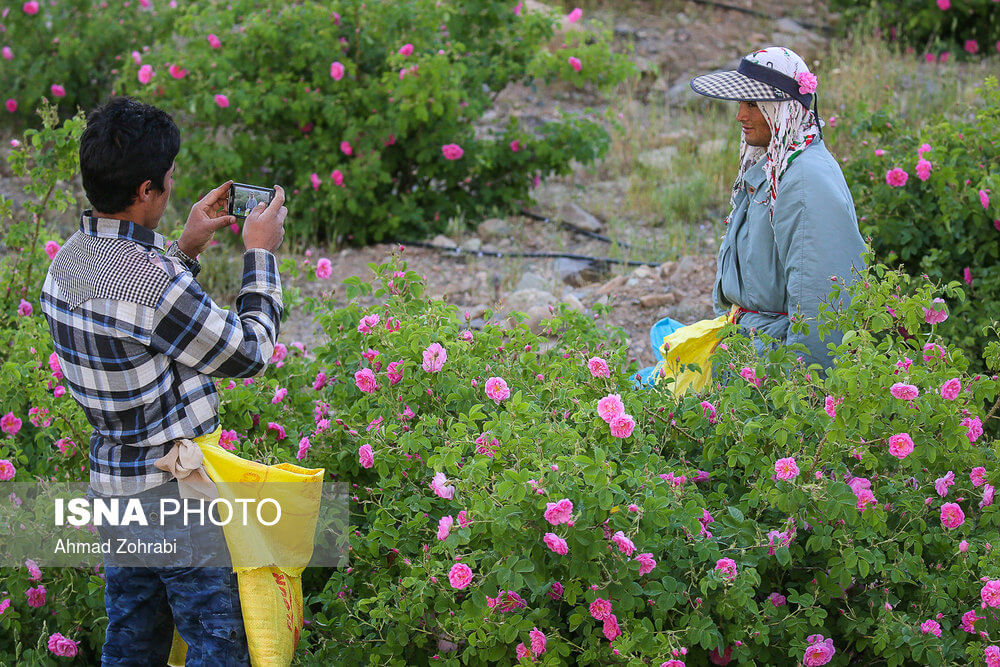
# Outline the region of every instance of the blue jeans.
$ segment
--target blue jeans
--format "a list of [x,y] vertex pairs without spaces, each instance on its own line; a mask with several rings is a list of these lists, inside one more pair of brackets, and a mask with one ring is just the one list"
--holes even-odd
[[[177,567],[117,567],[105,557],[105,601],[108,623],[102,654],[102,667],[164,667],[169,656],[174,626],[188,645],[185,667],[244,667],[250,664],[240,602],[237,577],[231,567],[198,567],[199,561],[205,561],[204,552],[199,553],[197,536],[180,548],[188,552],[178,554]],[[189,528],[176,523],[163,529],[167,534],[200,531],[210,538],[212,530],[222,532],[219,527]],[[159,502],[139,495],[147,515]],[[169,495],[176,494],[176,484],[172,483]],[[161,487],[158,496],[166,495]],[[101,529],[102,538],[107,530]]]

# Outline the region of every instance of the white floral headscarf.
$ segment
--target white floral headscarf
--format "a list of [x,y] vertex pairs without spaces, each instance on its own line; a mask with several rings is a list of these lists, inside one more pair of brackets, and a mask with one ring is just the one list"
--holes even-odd
[[[750,146],[742,138],[740,152],[740,169],[733,185],[730,215],[726,217],[727,223],[735,208],[736,196],[741,189],[745,173],[763,157],[767,158],[763,166],[766,180],[769,184],[768,192],[771,202],[771,215],[773,228],[773,205],[777,195],[779,181],[794,158],[820,134],[820,122],[815,113],[794,100],[780,102],[762,101],[756,102],[771,131],[771,140],[767,147]],[[789,49],[782,47],[770,47],[750,54],[746,58],[758,64],[768,66],[795,79],[810,71],[802,58]]]

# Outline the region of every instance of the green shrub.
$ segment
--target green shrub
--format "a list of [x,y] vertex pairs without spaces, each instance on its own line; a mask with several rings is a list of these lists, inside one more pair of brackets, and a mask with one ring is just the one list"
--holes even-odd
[[[870,238],[877,258],[894,266],[901,266],[913,274],[925,274],[937,282],[966,281],[969,298],[947,303],[949,318],[936,329],[952,343],[966,350],[975,367],[981,368],[982,352],[991,334],[983,329],[997,319],[996,303],[1000,300],[1000,119],[1000,92],[995,78],[988,78],[981,91],[982,103],[968,122],[937,122],[914,137],[888,112],[879,112],[860,122],[863,129],[873,134],[873,143],[846,162],[845,170],[859,213],[862,233]],[[925,144],[930,147],[921,157],[931,164],[928,178],[922,180],[917,169],[919,148]],[[905,185],[893,187],[886,182],[890,169],[901,169],[908,174]]]
[[[734,663],[787,664],[800,659],[815,633],[835,639],[835,664],[948,664],[982,658],[983,644],[960,628],[962,613],[979,607],[980,577],[1000,577],[1000,563],[992,547],[1000,514],[969,477],[974,467],[984,466],[989,484],[1000,482],[995,451],[974,425],[995,412],[1000,382],[967,374],[968,357],[959,349],[923,350],[924,341],[942,342],[925,326],[923,311],[936,292],[927,282],[908,296],[905,276],[880,266],[861,276],[850,309],[831,318],[845,332],[839,363],[825,379],[795,363],[796,351],[783,348],[759,359],[746,339],[730,336],[715,362],[729,382],[704,396],[671,397],[631,389],[621,340],[609,339],[590,318],[564,310],[553,315],[550,339],[519,329],[469,332],[455,307],[422,299],[411,274],[394,261],[379,267],[381,304],[363,310],[355,305],[318,315],[333,342],[314,352],[325,380],[312,415],[257,404],[260,424],[275,419],[287,429],[289,446],[308,437],[307,461],[354,485],[350,569],[334,572],[325,587],[308,597],[313,616],[304,650],[316,662],[343,664],[509,664],[534,627],[548,637],[542,664],[604,664],[613,659],[656,665],[684,646],[691,664],[704,664],[709,651],[731,649]],[[618,393],[637,424],[630,437],[616,439],[595,408],[600,397]],[[623,635],[610,644],[588,606],[598,598],[609,600]],[[571,500],[573,524],[551,525],[543,516],[548,503]],[[939,513],[946,502],[959,502],[967,518],[958,528],[943,528]],[[859,512],[859,498],[846,482],[854,476],[869,481],[875,501]],[[908,433],[916,449],[902,460],[889,453],[887,440]],[[468,588],[455,589],[448,576],[458,562],[470,566],[474,578]],[[775,480],[776,461],[794,457],[802,473],[790,480]],[[423,369],[433,343],[445,347],[447,359],[439,371]],[[503,377],[511,393],[505,400],[489,400],[486,382]],[[889,394],[895,382],[918,386],[919,397],[909,402]],[[610,378],[596,377],[587,369],[591,356],[602,356],[611,367]],[[547,532],[566,540],[568,555],[558,555],[542,540]],[[722,558],[732,558],[739,574],[730,582],[715,567]],[[951,471],[957,484],[941,499],[934,482]],[[627,558],[612,538],[620,530],[637,549]],[[438,472],[455,491],[448,499],[431,488]],[[975,628],[994,634],[998,618],[988,610]],[[920,632],[927,619],[941,623],[942,638]],[[368,368],[378,387],[362,392],[360,374]],[[640,574],[639,553],[652,554],[656,567]],[[948,381],[963,388],[954,402],[941,395]],[[435,535],[444,517],[455,520],[444,540]],[[372,466],[364,467],[363,447],[371,447]],[[773,606],[770,594],[784,595],[787,605]],[[314,380],[311,371],[295,380],[300,387]],[[994,343],[989,354],[996,369],[1000,347]],[[742,378],[752,375],[763,379],[759,388]],[[354,282],[355,295],[368,294],[359,280]]]
[[[194,6],[177,24],[177,40],[159,43],[142,61],[155,69],[151,84],[140,84],[136,64],[124,64],[120,87],[172,112],[184,131],[178,189],[197,193],[230,178],[251,183],[282,183],[289,192],[289,229],[293,236],[364,243],[443,230],[449,218],[495,209],[510,210],[527,197],[537,174],[568,173],[571,161],[589,162],[604,153],[610,138],[591,114],[571,115],[534,127],[513,118],[503,127],[489,127],[483,118],[497,95],[511,82],[560,79],[572,85],[610,89],[634,69],[625,58],[610,54],[610,33],[569,32],[566,47],[553,54],[543,48],[554,36],[553,17],[537,13],[516,16],[508,1],[478,0],[456,4],[424,0],[413,2],[263,2],[240,0]],[[448,160],[442,148],[454,143],[462,148],[461,158]],[[571,55],[583,61],[578,73],[567,62]],[[183,79],[171,75],[167,64],[183,68]],[[220,45],[214,49],[208,34],[216,34]]]
[[64,118],[74,115],[78,107],[89,110],[105,100],[111,92],[113,83],[123,62],[131,60],[131,51],[141,52],[159,38],[170,35],[173,22],[180,10],[171,8],[165,0],[157,0],[155,7],[144,8],[141,0],[111,3],[105,0],[60,0],[54,3],[43,1],[37,2],[37,13],[31,15],[23,8],[32,3],[16,2],[7,3],[0,19],[0,46],[10,49],[11,59],[0,59],[0,89],[3,102],[15,100],[18,110],[0,109],[0,126],[21,128],[39,122],[35,110],[43,97],[57,104]]
[[996,54],[1000,47],[1000,15],[994,0],[893,0],[832,0],[831,8],[843,13],[841,24],[848,28],[856,26],[859,20],[870,19],[890,38],[937,56],[945,51],[955,55]]

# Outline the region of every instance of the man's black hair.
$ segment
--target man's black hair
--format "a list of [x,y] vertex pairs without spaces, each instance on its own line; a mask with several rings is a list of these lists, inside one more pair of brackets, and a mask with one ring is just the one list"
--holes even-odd
[[91,204],[97,212],[109,214],[120,213],[130,206],[136,198],[139,186],[148,179],[155,189],[162,192],[165,186],[164,179],[180,149],[180,133],[170,115],[154,106],[139,102],[129,97],[116,97],[90,113],[81,140],[79,153],[83,187]]

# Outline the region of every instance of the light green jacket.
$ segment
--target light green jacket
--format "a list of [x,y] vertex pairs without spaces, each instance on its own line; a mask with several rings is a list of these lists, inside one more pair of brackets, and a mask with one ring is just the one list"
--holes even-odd
[[[772,225],[769,216],[771,204],[763,169],[764,158],[747,171],[718,254],[716,283],[712,294],[716,315],[722,315],[734,304],[761,314],[745,313],[739,322],[743,329],[765,333],[787,344],[803,343],[810,352],[802,357],[805,363],[820,363],[825,369],[833,363],[826,344],[840,342],[842,333],[834,332],[821,342],[818,327],[818,304],[827,301],[832,285],[831,276],[838,276],[850,283],[855,279],[852,268],[862,269],[865,244],[859,232],[853,200],[840,168],[821,140],[817,139],[793,159],[779,182]],[[801,312],[810,328],[808,336],[792,333],[788,314]],[[754,343],[761,352],[765,346],[758,340]]]

